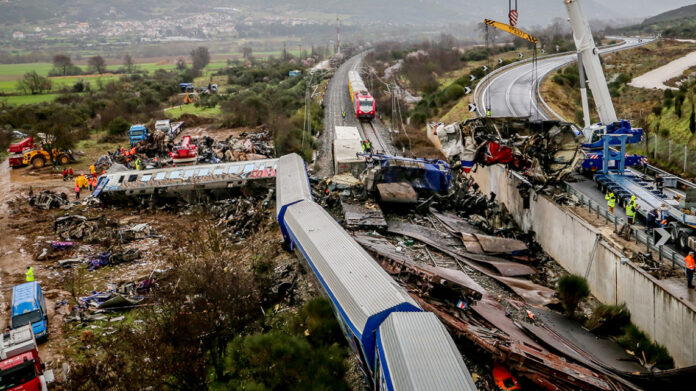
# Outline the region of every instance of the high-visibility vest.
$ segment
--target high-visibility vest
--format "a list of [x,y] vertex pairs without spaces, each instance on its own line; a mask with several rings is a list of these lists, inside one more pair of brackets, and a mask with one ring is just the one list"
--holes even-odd
[[626,213],[627,217],[631,218],[635,218],[636,212],[635,205],[629,202],[629,203],[626,207]]
[[34,281],[34,272],[33,267],[30,266],[27,270],[25,274],[26,276],[26,280],[27,282],[31,282]]
[[696,261],[695,261],[693,256],[689,255],[688,254],[685,258],[686,268],[692,270],[696,269]]
[[616,199],[614,193],[612,192],[605,195],[605,200],[606,198],[608,207],[614,207],[616,203]]

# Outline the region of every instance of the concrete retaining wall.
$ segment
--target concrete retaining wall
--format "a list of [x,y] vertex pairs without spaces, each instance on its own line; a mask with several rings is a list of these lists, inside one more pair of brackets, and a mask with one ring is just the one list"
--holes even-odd
[[[602,302],[608,304],[625,303],[631,313],[633,322],[658,343],[664,345],[672,355],[678,368],[696,364],[696,306],[684,301],[670,293],[654,278],[630,262],[622,262],[622,254],[601,238],[600,232],[577,215],[563,209],[544,196],[532,194],[528,209],[524,209],[524,205],[516,186],[522,182],[500,166],[480,168],[473,175],[484,194],[495,192],[499,201],[505,205],[522,229],[535,231],[537,240],[548,254],[569,272],[587,277],[592,293]],[[598,245],[592,260],[591,253],[597,239]]]

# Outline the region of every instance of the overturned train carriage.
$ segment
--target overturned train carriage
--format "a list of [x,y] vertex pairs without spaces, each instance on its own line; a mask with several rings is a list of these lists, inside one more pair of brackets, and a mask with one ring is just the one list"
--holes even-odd
[[193,200],[202,197],[228,197],[231,193],[238,192],[242,189],[250,191],[258,190],[262,192],[273,186],[277,169],[278,159],[263,159],[265,160],[246,161],[201,165],[184,166],[136,171],[132,170],[125,170],[108,172],[100,177],[93,195],[104,202],[115,202],[131,200],[138,197],[151,197]]
[[276,182],[276,215],[287,243],[301,253],[327,296],[331,301],[343,331],[361,363],[365,373],[377,390],[476,390],[475,386],[459,353],[441,323],[434,317],[428,318],[418,305],[323,208],[312,200],[304,163],[298,155],[292,154],[279,158]]

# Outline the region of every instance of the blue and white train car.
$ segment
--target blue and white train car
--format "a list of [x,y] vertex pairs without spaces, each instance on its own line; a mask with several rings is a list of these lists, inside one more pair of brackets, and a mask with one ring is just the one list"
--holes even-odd
[[456,346],[445,328],[433,313],[427,312],[408,313],[396,312],[391,314],[379,328],[377,336],[377,346],[378,352],[375,377],[378,390],[452,390],[473,391],[477,389],[473,380]]
[[[331,301],[340,325],[350,344],[358,357],[367,376],[376,388],[388,390],[419,390],[419,384],[433,384],[428,390],[474,390],[475,386],[460,356],[450,365],[446,365],[440,369],[430,365],[429,371],[419,371],[417,381],[401,376],[398,383],[393,383],[394,375],[410,370],[414,366],[408,365],[399,367],[399,363],[416,363],[422,360],[438,363],[442,356],[450,359],[454,351],[458,355],[451,339],[437,319],[437,327],[425,321],[413,324],[424,325],[429,328],[421,330],[421,335],[403,332],[402,328],[385,329],[383,342],[378,342],[380,330],[390,317],[399,314],[399,318],[390,322],[404,325],[403,314],[423,314],[422,309],[321,206],[313,202],[304,164],[297,154],[280,157],[276,178],[276,215],[287,243],[301,253],[314,273],[324,291]],[[404,344],[411,349],[398,353],[399,347],[394,345],[393,338],[413,338]],[[450,349],[449,353],[444,354],[422,343],[436,339],[435,349],[442,347]],[[467,384],[464,388],[450,388],[448,384]],[[442,375],[452,379],[446,382],[441,379]]]

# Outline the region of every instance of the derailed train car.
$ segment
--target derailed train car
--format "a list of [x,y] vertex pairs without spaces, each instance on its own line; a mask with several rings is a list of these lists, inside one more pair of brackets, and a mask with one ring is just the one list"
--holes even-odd
[[581,137],[575,133],[572,124],[559,121],[533,121],[527,118],[483,117],[470,119],[464,122],[447,125],[440,123],[428,124],[427,131],[428,138],[448,159],[452,166],[461,167],[466,173],[477,164],[484,165],[503,164],[512,169],[521,172],[533,181],[543,183],[559,181],[574,171],[583,158],[581,151]]
[[304,163],[298,155],[292,154],[279,158],[276,180],[276,215],[285,239],[291,249],[297,249],[303,256],[326,295],[330,299],[340,325],[374,390],[476,390],[475,385],[461,356],[445,328],[433,314],[425,312],[321,206],[313,202]]
[[242,188],[251,191],[257,188],[264,190],[274,183],[278,159],[265,159],[252,161],[242,161],[151,169],[145,170],[128,170],[123,167],[119,170],[112,167],[109,172],[99,177],[96,189],[92,195],[107,203],[124,201],[139,197],[176,198],[195,198],[203,194],[209,197],[228,197],[230,192],[238,191]]

